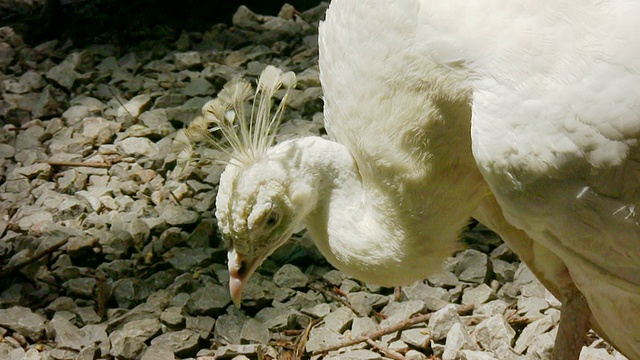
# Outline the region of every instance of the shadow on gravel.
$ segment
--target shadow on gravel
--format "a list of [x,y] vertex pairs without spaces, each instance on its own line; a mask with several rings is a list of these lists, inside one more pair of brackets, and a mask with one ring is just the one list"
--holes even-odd
[[264,1],[256,0],[234,1],[212,0],[130,0],[126,1],[118,0],[0,0],[0,26],[11,26],[27,43],[36,44],[52,39],[65,40],[71,39],[75,45],[89,44],[98,41],[110,41],[125,45],[144,40],[150,40],[178,36],[182,30],[191,31],[203,31],[217,23],[225,23],[230,24],[232,15],[240,5],[245,5],[257,13],[262,14],[275,15],[286,1],[301,11],[305,10],[318,4],[320,0],[288,0]]

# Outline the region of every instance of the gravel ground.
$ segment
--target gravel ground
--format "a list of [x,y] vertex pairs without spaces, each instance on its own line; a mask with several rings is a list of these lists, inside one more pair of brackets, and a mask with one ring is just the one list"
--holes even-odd
[[[178,39],[165,38],[126,46],[107,43],[76,47],[71,42],[55,40],[29,45],[9,27],[0,28],[0,126],[0,359],[318,359],[547,359],[550,353],[559,317],[559,304],[496,235],[475,223],[462,236],[469,248],[444,261],[443,271],[408,287],[393,289],[364,284],[330,267],[303,233],[296,235],[292,245],[278,251],[258,271],[246,288],[241,310],[232,305],[227,291],[226,249],[216,236],[213,206],[222,166],[210,160],[220,154],[201,147],[195,152],[201,161],[181,172],[172,148],[176,131],[190,122],[226,82],[239,74],[253,81],[268,63],[298,73],[298,88],[294,91],[280,136],[323,135],[321,91],[317,65],[317,25],[327,7],[325,3],[301,13],[285,5],[277,17],[256,15],[244,6],[234,14],[232,27],[221,23],[201,32],[183,32]],[[625,359],[592,333],[580,359]]]

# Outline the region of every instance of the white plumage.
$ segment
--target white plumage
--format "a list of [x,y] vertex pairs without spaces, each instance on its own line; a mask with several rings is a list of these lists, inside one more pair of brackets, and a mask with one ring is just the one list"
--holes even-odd
[[602,0],[565,1],[445,0],[334,0],[320,29],[320,68],[325,100],[325,126],[336,142],[311,137],[283,142],[248,160],[232,162],[222,176],[216,211],[222,233],[230,240],[229,265],[232,296],[239,303],[242,288],[253,271],[304,222],[319,248],[334,266],[363,280],[390,285],[407,284],[439,269],[442,259],[458,248],[457,235],[471,216],[497,231],[563,303],[555,356],[559,359],[577,358],[586,331],[590,325],[630,358],[640,358],[640,217],[635,211],[639,201],[640,170],[638,141],[640,130],[640,34],[637,30],[640,1]]

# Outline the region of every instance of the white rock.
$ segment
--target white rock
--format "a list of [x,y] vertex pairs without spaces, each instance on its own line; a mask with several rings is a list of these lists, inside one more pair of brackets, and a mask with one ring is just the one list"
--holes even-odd
[[557,319],[555,319],[551,316],[545,316],[545,317],[535,321],[527,325],[522,332],[516,342],[514,349],[516,352],[522,354],[532,342],[533,338],[546,332],[557,323]]
[[117,145],[119,150],[126,155],[133,156],[145,156],[149,158],[153,158],[158,152],[157,146],[152,141],[147,138],[139,137],[131,137],[118,142]]
[[483,283],[478,286],[474,288],[468,288],[464,290],[462,298],[462,305],[474,304],[478,305],[486,302],[496,297],[495,296],[492,289],[487,285]]
[[531,342],[527,350],[527,355],[535,359],[551,359],[553,351],[554,343],[557,332],[557,327],[552,330],[552,331],[536,336]]
[[118,123],[112,122],[100,117],[87,117],[82,120],[82,124],[83,130],[82,135],[95,145],[101,145],[109,141],[120,129],[121,125]]
[[447,334],[445,349],[442,358],[444,360],[454,360],[459,358],[458,352],[463,349],[470,349],[472,350],[477,348],[474,341],[471,336],[464,327],[461,323],[455,323]]
[[580,354],[579,360],[614,360],[616,359],[613,355],[609,354],[606,350],[601,348],[597,349],[587,347],[583,347]]
[[151,103],[151,97],[147,94],[143,94],[134,97],[129,101],[122,107],[118,108],[117,115],[119,119],[128,115],[129,115],[135,118],[139,116]]
[[456,305],[452,304],[440,309],[432,315],[429,320],[429,328],[431,335],[432,339],[437,341],[445,338],[447,334],[453,326],[453,325],[457,323],[462,324],[460,318],[458,314]]
[[33,226],[39,223],[46,222],[52,222],[53,218],[52,214],[46,211],[41,211],[36,213],[26,216],[20,219],[18,223],[18,226],[21,230],[26,231],[30,229]]
[[510,346],[512,341],[516,334],[515,330],[509,325],[504,317],[500,315],[495,315],[485,320],[476,327],[475,331],[476,339],[485,349],[494,350],[505,345]]
[[460,360],[499,360],[491,354],[487,352],[481,351],[466,350],[462,350],[461,352],[460,350]]

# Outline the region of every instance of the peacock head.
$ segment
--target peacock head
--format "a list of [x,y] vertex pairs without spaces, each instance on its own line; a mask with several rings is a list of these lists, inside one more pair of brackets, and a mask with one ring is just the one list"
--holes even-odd
[[243,289],[251,276],[269,255],[288,240],[295,231],[299,230],[302,219],[292,191],[291,177],[285,172],[279,159],[265,155],[261,160],[247,168],[241,168],[230,164],[222,175],[216,203],[216,214],[220,231],[228,244],[228,261],[230,294],[235,304],[239,306]]
[[[286,241],[300,226],[302,220],[295,210],[295,196],[286,164],[290,159],[284,146],[274,146],[276,133],[289,92],[297,84],[294,72],[285,73],[272,66],[267,66],[259,78],[253,103],[249,103],[254,94],[249,82],[237,79],[227,83],[216,99],[210,101],[203,106],[202,115],[194,120],[182,134],[188,141],[181,142],[191,144],[202,139],[227,154],[226,167],[221,177],[216,202],[216,216],[221,233],[228,245],[229,284],[232,300],[239,307],[243,288],[253,273],[268,256]],[[277,108],[273,109],[273,98],[280,89],[284,94]],[[183,158],[189,158],[192,147],[184,146],[182,150]]]

